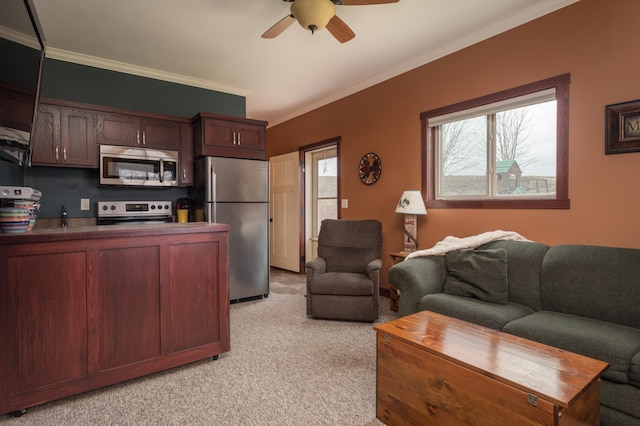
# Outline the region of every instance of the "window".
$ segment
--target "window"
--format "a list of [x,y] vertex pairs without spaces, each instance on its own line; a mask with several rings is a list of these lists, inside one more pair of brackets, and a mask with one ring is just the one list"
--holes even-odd
[[327,219],[338,219],[337,150],[335,146],[316,151],[312,153],[312,168],[313,172],[312,179],[312,197],[314,201],[313,210],[314,236],[319,232],[322,220]]
[[568,116],[569,74],[431,111],[421,114],[425,152],[427,207],[496,208],[569,208],[568,191]]

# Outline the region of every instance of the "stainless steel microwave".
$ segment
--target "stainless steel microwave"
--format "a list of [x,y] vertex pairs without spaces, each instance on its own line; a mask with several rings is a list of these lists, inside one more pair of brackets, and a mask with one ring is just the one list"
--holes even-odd
[[178,186],[177,172],[178,168],[178,151],[141,148],[131,148],[124,146],[118,146],[100,145],[99,153],[100,157],[100,164],[99,168],[100,176],[99,185],[117,185],[151,187],[165,187]]

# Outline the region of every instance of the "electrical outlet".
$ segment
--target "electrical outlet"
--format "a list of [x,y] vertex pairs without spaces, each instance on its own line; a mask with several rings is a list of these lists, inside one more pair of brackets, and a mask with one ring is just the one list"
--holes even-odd
[[90,199],[86,198],[82,198],[81,201],[80,205],[81,203],[80,210],[82,211],[86,211],[90,210]]
[[344,208],[348,208],[348,199],[341,199],[341,207]]

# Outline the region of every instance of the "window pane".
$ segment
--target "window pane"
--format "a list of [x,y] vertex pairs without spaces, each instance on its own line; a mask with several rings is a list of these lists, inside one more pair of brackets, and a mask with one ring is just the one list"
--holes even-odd
[[317,161],[318,172],[318,198],[337,197],[337,157],[332,157],[330,158],[322,159]]
[[466,195],[484,195],[488,194],[487,185],[487,118],[482,116],[444,124],[440,126],[440,140],[441,144],[440,157],[441,170],[440,179],[440,197]]
[[331,199],[318,199],[317,202],[318,226],[317,232],[321,231],[320,230],[321,223],[323,219],[337,219],[337,198],[333,198]]
[[555,197],[556,175],[556,100],[535,105],[503,111],[496,114],[496,169],[495,180],[496,195],[503,196],[548,196]]

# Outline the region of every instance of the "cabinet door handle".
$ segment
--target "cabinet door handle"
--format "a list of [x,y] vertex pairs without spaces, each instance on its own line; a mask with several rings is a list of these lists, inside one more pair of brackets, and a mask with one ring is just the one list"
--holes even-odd
[[237,144],[236,139],[236,132],[232,132],[232,139],[233,145],[236,145]]
[[237,132],[237,145],[241,145],[241,141],[240,134],[241,133]]
[[142,133],[142,144],[145,145],[146,145],[146,133],[144,130]]
[[186,169],[183,169],[183,180],[186,180]]
[[139,145],[140,145],[140,134],[139,130],[136,134],[136,144]]
[[57,145],[55,148],[55,157],[56,161],[59,161],[59,148]]
[[65,161],[66,163],[67,159],[66,147],[64,148],[63,149],[63,161]]

